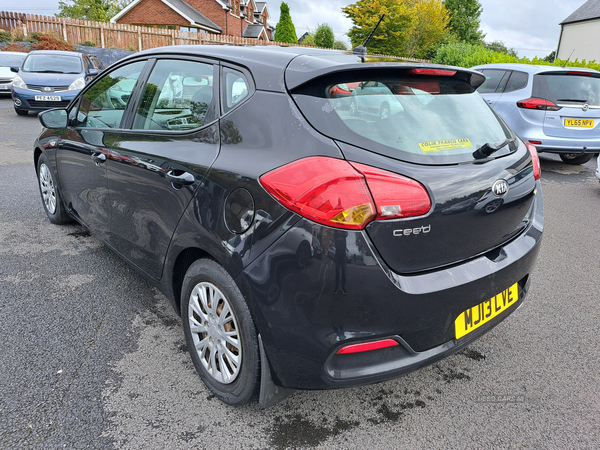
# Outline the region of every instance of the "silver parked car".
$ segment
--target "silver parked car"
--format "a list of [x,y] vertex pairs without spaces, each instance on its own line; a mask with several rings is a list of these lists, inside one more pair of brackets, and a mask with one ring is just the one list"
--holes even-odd
[[11,95],[12,84],[15,74],[11,71],[11,67],[20,67],[27,56],[27,53],[22,52],[0,51],[0,94]]
[[557,153],[564,162],[571,164],[584,164],[600,151],[600,72],[591,69],[517,64],[491,64],[472,67],[485,75],[486,80],[477,90],[514,132],[525,141],[535,145],[538,152],[546,152]]

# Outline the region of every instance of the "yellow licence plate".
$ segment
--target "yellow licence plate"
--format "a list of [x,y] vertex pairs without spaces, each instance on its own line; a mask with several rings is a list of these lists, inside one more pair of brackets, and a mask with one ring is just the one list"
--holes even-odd
[[566,118],[564,122],[564,126],[567,127],[584,127],[593,128],[594,126],[594,120],[592,119],[584,119]]
[[459,339],[488,322],[499,315],[518,301],[518,286],[516,282],[514,285],[493,297],[465,311],[459,315],[455,321],[455,338]]

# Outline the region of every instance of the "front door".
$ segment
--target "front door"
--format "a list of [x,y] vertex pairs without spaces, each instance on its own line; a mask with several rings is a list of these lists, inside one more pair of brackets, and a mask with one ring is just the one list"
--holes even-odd
[[83,223],[102,239],[107,240],[110,220],[110,204],[108,192],[107,173],[109,163],[109,150],[121,133],[121,124],[128,101],[145,62],[138,62],[118,69],[100,79],[83,94],[79,105],[70,111],[71,126],[58,143],[57,162],[66,207]]

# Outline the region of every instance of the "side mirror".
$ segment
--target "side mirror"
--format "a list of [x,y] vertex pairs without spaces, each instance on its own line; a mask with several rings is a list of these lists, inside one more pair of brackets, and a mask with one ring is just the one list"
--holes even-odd
[[39,113],[38,117],[42,125],[46,128],[52,129],[56,129],[67,128],[68,122],[68,114],[67,110],[63,109],[51,109]]
[[100,73],[99,72],[97,69],[93,68],[94,69],[89,69],[88,74],[88,75],[92,76],[96,76]]
[[18,73],[19,69],[19,67],[11,66],[10,68],[11,72]]

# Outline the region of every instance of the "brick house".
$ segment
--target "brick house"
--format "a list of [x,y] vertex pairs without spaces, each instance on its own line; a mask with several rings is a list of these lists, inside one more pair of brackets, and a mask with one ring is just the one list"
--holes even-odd
[[268,24],[269,13],[265,2],[257,2],[250,0],[134,0],[111,19],[111,23],[120,23],[151,27],[165,28],[191,32],[219,34],[251,38],[262,40],[272,40],[274,33],[274,28]]

